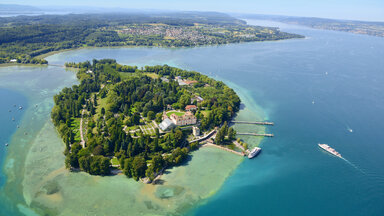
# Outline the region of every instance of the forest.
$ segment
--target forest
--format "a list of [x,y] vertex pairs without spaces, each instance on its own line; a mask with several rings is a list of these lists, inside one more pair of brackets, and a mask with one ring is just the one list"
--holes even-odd
[[[236,93],[222,82],[213,79],[194,71],[188,71],[166,65],[141,67],[121,65],[110,59],[103,59],[77,63],[66,63],[66,67],[76,68],[80,84],[64,89],[58,94],[53,97],[55,105],[51,114],[52,120],[65,144],[66,166],[72,170],[79,170],[87,172],[93,175],[110,175],[111,159],[116,158],[121,169],[126,176],[137,180],[145,178],[151,181],[166,168],[182,164],[188,157],[189,152],[197,149],[198,143],[188,143],[188,138],[191,134],[192,129],[177,127],[166,133],[161,133],[157,127],[153,134],[144,134],[141,130],[135,131],[135,128],[149,124],[153,121],[160,122],[163,111],[170,105],[175,108],[182,109],[187,105],[193,103],[197,105],[198,109],[194,113],[200,123],[200,128],[204,132],[224,124],[226,128],[219,131],[221,142],[227,134],[231,137],[235,134],[232,128],[228,130],[226,122],[230,120],[240,108],[240,100]],[[175,77],[197,81],[192,85],[179,85]],[[205,99],[199,103],[191,100],[196,94]],[[80,131],[77,123],[83,120],[84,130]],[[84,134],[84,144],[80,138],[79,132]],[[159,78],[167,78],[167,82]],[[127,132],[133,129],[133,133]]]
[[[5,17],[0,17],[0,63],[8,63],[16,61],[20,63],[47,64],[46,60],[41,60],[41,55],[56,51],[85,47],[124,46],[151,46],[174,47],[186,47],[204,45],[233,43],[242,42],[285,39],[301,37],[300,35],[285,33],[275,28],[259,27],[254,27],[247,25],[242,21],[221,13],[203,12],[179,12],[181,13],[141,14],[77,14]],[[165,28],[159,33],[151,33],[156,26],[161,26]],[[133,33],[128,30],[133,28],[140,30]]]

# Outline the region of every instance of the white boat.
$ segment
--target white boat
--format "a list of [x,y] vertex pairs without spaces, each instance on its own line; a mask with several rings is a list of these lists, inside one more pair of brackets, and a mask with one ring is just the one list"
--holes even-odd
[[260,153],[261,149],[262,148],[256,147],[254,148],[253,148],[251,152],[248,154],[248,158],[250,159],[256,156]]
[[330,145],[324,144],[320,144],[319,142],[318,146],[329,153],[340,158],[342,158],[341,154],[339,153],[334,149],[329,146]]
[[6,143],[5,146],[8,146],[8,143]]

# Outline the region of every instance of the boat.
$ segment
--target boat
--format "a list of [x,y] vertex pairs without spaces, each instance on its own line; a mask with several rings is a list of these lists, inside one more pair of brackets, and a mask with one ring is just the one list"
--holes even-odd
[[8,146],[8,143],[6,143],[5,146]]
[[251,152],[248,154],[248,158],[250,159],[255,157],[256,156],[261,152],[261,148],[257,147],[256,147],[254,148],[253,148]]
[[319,142],[318,146],[329,153],[340,158],[343,158],[340,153],[339,153],[334,149],[329,146],[330,145],[324,144],[320,144]]
[[19,110],[22,110],[24,108],[21,106],[19,106]]

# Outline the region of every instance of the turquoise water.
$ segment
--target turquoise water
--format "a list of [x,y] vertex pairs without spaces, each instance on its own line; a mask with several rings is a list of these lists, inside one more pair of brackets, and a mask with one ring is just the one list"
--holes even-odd
[[[27,108],[27,99],[21,94],[4,88],[0,88],[0,96],[1,100],[0,109],[0,123],[1,121],[0,128],[0,167],[2,167],[7,149],[6,144],[9,144],[12,135],[16,130],[19,125],[25,109]],[[5,177],[1,171],[0,173],[0,188],[2,187],[5,181]],[[24,109],[18,109],[21,105]]]
[[[267,23],[281,26],[283,30],[306,35],[306,39],[271,42],[235,44],[220,46],[184,49],[136,48],[115,48],[85,49],[61,53],[47,58],[50,63],[61,64],[67,61],[77,62],[97,58],[116,58],[120,63],[133,65],[160,64],[167,64],[201,72],[226,82],[240,93],[246,102],[245,110],[250,109],[266,120],[275,121],[275,126],[267,128],[267,132],[275,133],[275,138],[262,140],[262,152],[255,160],[245,160],[227,180],[219,191],[199,206],[190,210],[189,215],[247,215],[251,214],[268,215],[384,215],[384,144],[384,97],[382,93],[384,89],[384,38],[374,37],[337,32],[309,29],[295,26]],[[43,97],[48,98],[64,86],[68,86],[74,82],[74,77],[64,73],[62,69],[48,67],[40,71],[32,70],[33,75],[43,74],[36,79],[46,81],[53,79],[54,83],[42,83],[51,91]],[[318,142],[329,144],[342,154],[346,160],[342,160],[332,156],[316,147]],[[16,198],[11,198],[9,203],[0,202],[0,207],[16,205]],[[251,126],[237,126],[245,132],[257,130]],[[0,77],[0,88],[10,90],[9,85],[1,82],[4,77]],[[46,116],[52,103],[47,99],[44,111]],[[42,128],[45,121],[36,125],[37,130]],[[21,92],[28,98],[33,97],[25,91]],[[252,138],[242,137],[252,143]],[[66,83],[61,83],[67,79],[71,79]],[[250,120],[257,117],[250,115]],[[37,96],[33,101],[40,100]]]

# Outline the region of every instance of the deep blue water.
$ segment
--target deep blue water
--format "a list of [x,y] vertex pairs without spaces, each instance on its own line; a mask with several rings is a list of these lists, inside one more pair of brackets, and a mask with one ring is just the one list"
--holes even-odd
[[[306,40],[295,40],[262,44],[237,50],[233,61],[217,60],[222,68],[219,75],[251,91],[256,102],[266,110],[268,118],[277,124],[267,129],[277,136],[272,139],[264,139],[262,146],[263,152],[258,158],[244,162],[226,182],[222,189],[204,205],[192,211],[193,215],[378,215],[384,215],[384,84],[384,38],[302,28],[283,25],[283,29],[308,36]],[[320,142],[329,144],[342,154],[347,161],[336,158],[321,150],[315,145]]]
[[[192,215],[344,215],[352,216],[370,215],[384,215],[384,94],[384,38],[338,32],[318,30],[286,25],[281,25],[283,30],[306,35],[307,39],[272,42],[234,44],[221,46],[204,47],[188,49],[124,48],[113,49],[109,48],[77,50],[49,57],[48,62],[55,64],[62,64],[67,61],[82,61],[94,58],[116,58],[120,63],[145,65],[164,63],[198,71],[234,84],[246,90],[250,97],[263,109],[268,120],[275,121],[275,126],[266,129],[276,135],[273,139],[264,139],[261,146],[264,151],[254,160],[245,160],[224,184],[221,190],[203,205],[188,213]],[[6,142],[16,127],[15,123],[10,122],[8,111],[14,103],[22,103],[22,98],[13,102],[13,93],[0,89],[1,98],[0,111],[7,115],[0,115],[1,123],[1,142]],[[342,160],[328,154],[317,147],[318,142],[329,144],[342,154],[346,160]],[[2,143],[0,149],[5,151]]]
[[[27,99],[21,94],[17,92],[2,88],[0,88],[0,97],[1,101],[0,106],[0,168],[2,168],[7,149],[6,145],[4,144],[9,143],[12,135],[16,130],[20,122],[25,109],[27,108]],[[1,171],[0,173],[0,188],[2,187],[5,181],[5,177]],[[23,109],[19,110],[19,106],[23,106]]]
[[[167,63],[188,69],[192,69],[235,84],[246,90],[252,99],[264,110],[268,120],[275,121],[275,126],[266,129],[276,135],[273,139],[264,139],[261,146],[263,150],[260,156],[253,160],[246,160],[225,183],[221,190],[203,205],[188,213],[192,215],[352,215],[384,215],[384,93],[384,38],[330,31],[318,30],[295,26],[277,24],[284,30],[305,35],[306,39],[271,42],[234,44],[221,46],[186,49],[164,49],[150,48],[81,50],[61,55],[52,56],[48,60],[54,63],[62,63],[66,61],[81,61],[94,58],[115,58],[122,64],[158,64]],[[319,149],[317,143],[327,143],[341,153],[346,160],[339,159]],[[262,24],[275,24],[262,22]]]

